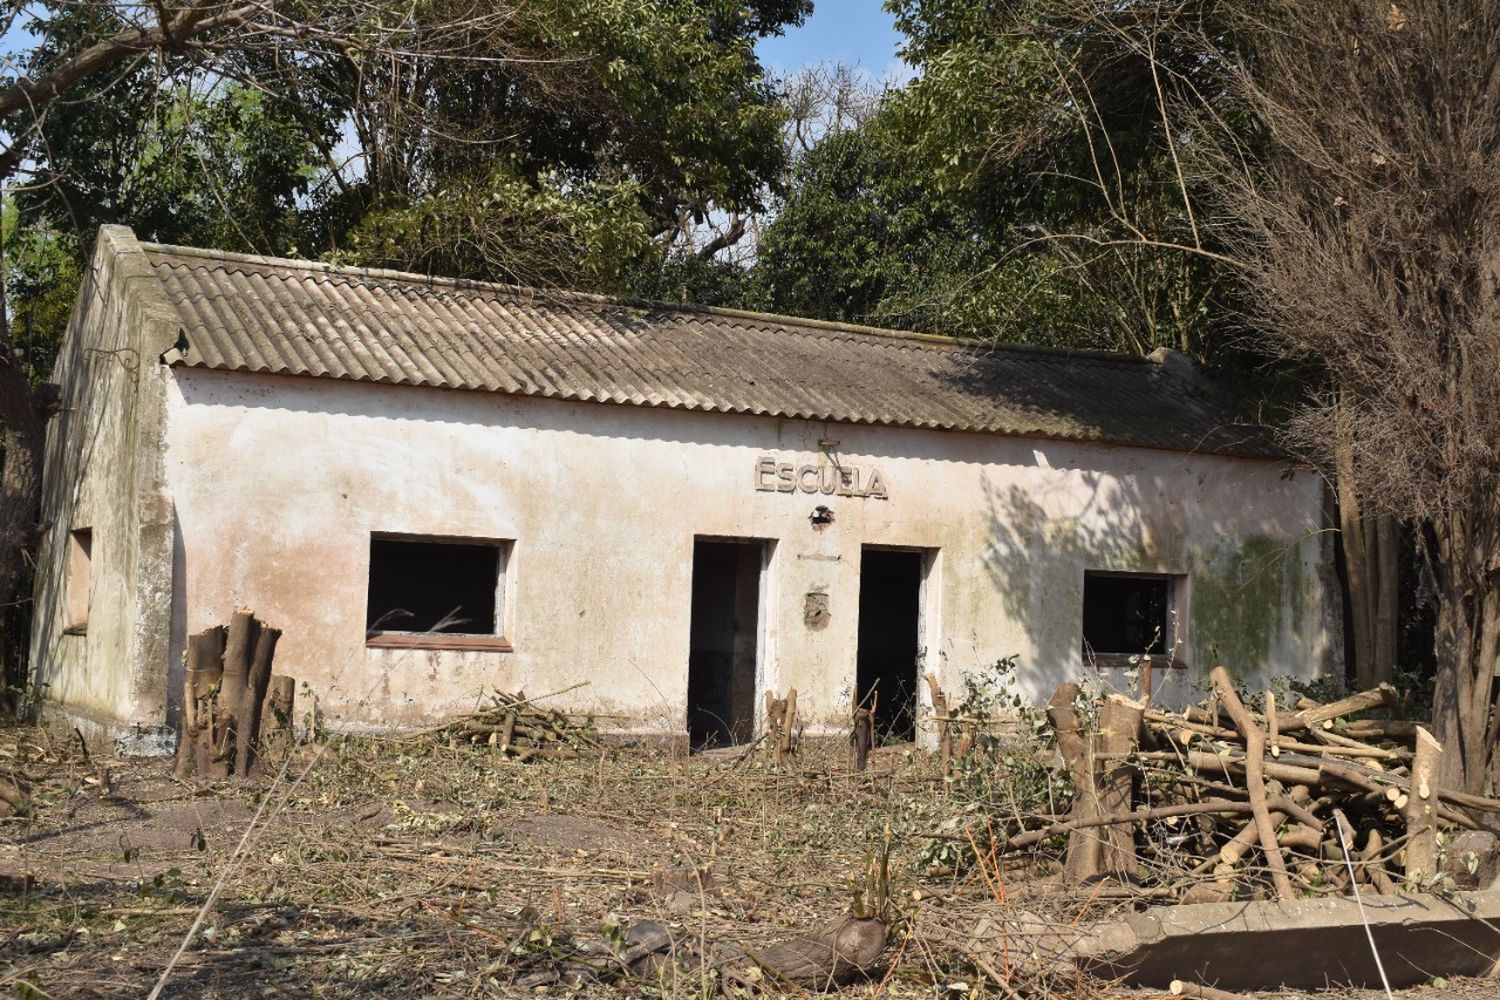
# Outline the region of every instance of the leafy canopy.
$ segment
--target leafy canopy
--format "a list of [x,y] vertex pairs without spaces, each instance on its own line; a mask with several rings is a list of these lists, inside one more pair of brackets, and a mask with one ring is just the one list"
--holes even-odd
[[1083,0],[890,0],[906,42],[902,56],[920,72],[910,84],[885,96],[880,111],[851,136],[839,136],[803,157],[760,247],[759,285],[774,308],[978,337],[1137,351],[1167,345],[1207,358],[1226,353],[1221,317],[1232,308],[1232,284],[1214,256],[1212,237],[1194,215],[1203,187],[1194,164],[1194,138],[1173,129],[1176,102],[1186,93],[1231,117],[1234,105],[1221,83],[1222,67],[1202,59],[1201,33],[1214,30],[1214,3],[1182,4],[1175,19],[1148,18],[1133,5],[1110,5]]
[[[39,341],[58,336],[65,313],[44,302],[70,300],[80,262],[101,222],[130,224],[143,238],[258,253],[293,254],[483,278],[623,291],[662,263],[693,225],[713,211],[757,211],[785,174],[779,95],[754,56],[754,41],[805,18],[810,0],[684,0],[538,0],[512,8],[484,0],[351,7],[331,0],[311,0],[297,10],[295,45],[230,22],[182,45],[139,57],[7,122],[30,174],[13,198],[12,231],[27,234],[9,245],[6,262],[17,315],[29,316]],[[12,56],[36,79],[92,44],[134,24],[138,4],[37,4]]]

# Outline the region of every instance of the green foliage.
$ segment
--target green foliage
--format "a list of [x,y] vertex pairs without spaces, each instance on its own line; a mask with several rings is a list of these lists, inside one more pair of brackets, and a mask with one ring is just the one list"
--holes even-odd
[[645,299],[765,311],[773,308],[754,279],[755,274],[738,263],[714,257],[704,258],[693,252],[675,249],[660,253],[654,253],[641,259],[624,279],[632,295]]
[[[1018,661],[1014,656],[1001,659],[991,667],[963,674],[963,696],[949,706],[954,746],[967,751],[955,754],[947,784],[947,800],[953,811],[936,826],[941,838],[929,840],[913,861],[918,871],[933,873],[955,870],[974,861],[974,846],[984,850],[1005,838],[1006,817],[1053,813],[1073,792],[1067,769],[1054,766],[1051,748],[1053,732],[1044,710],[1037,709],[1021,691]],[[1081,693],[1078,706],[1081,724],[1092,728],[1093,698]]]
[[950,791],[967,803],[1025,811],[1046,811],[1048,798],[1058,789],[1051,768],[1041,761],[1046,755],[1032,751],[1050,744],[1053,732],[1045,714],[1020,692],[1018,659],[1013,656],[1001,659],[989,668],[963,674],[963,694],[956,707],[950,706],[950,714],[958,720],[951,731],[955,746],[971,745],[971,752],[954,757]]
[[[766,0],[748,5],[717,0],[664,4],[643,0],[529,3],[483,51],[489,62],[416,61],[412,67],[423,113],[399,122],[367,121],[360,107],[351,111],[365,154],[366,172],[346,190],[348,224],[328,237],[346,259],[448,273],[615,291],[628,291],[662,265],[677,234],[715,210],[756,211],[785,170],[785,152],[778,136],[785,114],[753,53],[756,38],[800,20],[811,6],[799,0]],[[333,89],[359,86],[358,79],[334,80]]]
[[886,96],[879,113],[855,131],[827,138],[795,164],[791,187],[761,242],[755,285],[776,310],[1003,341],[1145,352],[1164,345],[1214,360],[1237,359],[1222,320],[1234,308],[1230,281],[1196,215],[1202,194],[1192,159],[1195,147],[1169,128],[1181,93],[1209,101],[1227,120],[1235,112],[1211,61],[1204,60],[1193,29],[1213,30],[1214,3],[1205,0],[1172,22],[1152,5],[1107,6],[1080,0],[987,0],[890,0],[906,42],[902,55],[921,71],[912,83]]
[[44,380],[55,361],[57,343],[72,311],[81,274],[79,261],[72,241],[54,231],[42,229],[18,230],[19,216],[14,199],[6,198],[3,211],[3,263],[10,310],[10,337],[21,353],[21,362],[29,380],[36,382]]
[[576,183],[570,187],[557,173],[528,178],[506,161],[498,161],[476,176],[453,177],[445,187],[414,202],[389,204],[372,209],[349,234],[348,249],[333,257],[362,263],[405,268],[444,276],[503,280],[532,285],[581,285],[600,290],[618,290],[630,265],[652,251],[651,224],[639,199],[639,185],[629,181]]
[[287,109],[258,91],[231,83],[200,94],[185,84],[159,89],[137,71],[93,100],[53,106],[39,128],[45,158],[38,171],[51,175],[51,183],[21,190],[10,201],[5,257],[14,339],[26,348],[37,378],[50,369],[52,353],[71,312],[85,258],[99,225],[121,222],[131,225],[142,239],[274,254],[297,253],[301,229],[299,205],[315,176],[313,144],[288,115]]
[[820,318],[982,336],[998,303],[992,290],[1005,279],[984,273],[991,260],[979,235],[985,223],[964,200],[941,192],[907,162],[904,143],[890,115],[880,115],[856,129],[828,137],[799,160],[793,172],[791,189],[760,242],[755,281],[765,301],[776,311]]
[[[86,79],[63,99],[9,120],[37,181],[14,196],[6,256],[14,312],[41,359],[64,327],[83,261],[100,223],[128,224],[144,239],[259,253],[318,257],[483,278],[624,292],[641,285],[697,293],[701,283],[671,248],[677,235],[712,211],[755,211],[784,175],[783,110],[753,51],[756,39],[800,22],[811,8],[809,0],[704,0],[667,4],[646,0],[543,0],[509,11],[426,1],[353,9],[335,5],[287,12],[320,25],[280,49],[236,42],[230,27],[209,47],[162,53],[129,62],[106,79]],[[34,74],[125,26],[112,5],[43,3],[26,23],[33,49],[15,56]],[[370,49],[324,40],[340,33],[347,39],[379,39]]]
[[[49,228],[89,242],[100,223],[126,223],[147,239],[180,241],[272,253],[294,249],[296,202],[309,192],[318,144],[337,140],[338,124],[333,114],[314,115],[257,87],[206,73],[180,57],[157,61],[137,60],[107,79],[84,81],[88,89],[9,122],[35,160],[30,172],[47,183],[24,189],[16,196],[22,228]],[[43,4],[27,28],[39,41],[27,60],[35,72],[125,24],[110,5]]]

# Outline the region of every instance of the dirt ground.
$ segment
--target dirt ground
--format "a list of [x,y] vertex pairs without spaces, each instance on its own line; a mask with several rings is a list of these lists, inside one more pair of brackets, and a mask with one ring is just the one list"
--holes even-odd
[[[166,759],[117,759],[33,727],[0,730],[0,763],[38,778],[29,815],[0,819],[0,994],[22,997],[141,997],[166,976],[162,997],[269,997],[714,996],[719,986],[707,972],[610,983],[608,942],[640,920],[654,920],[701,944],[728,939],[753,949],[844,914],[882,856],[888,855],[891,944],[873,979],[844,988],[847,997],[1142,997],[1162,994],[1024,969],[1012,956],[984,955],[973,943],[981,922],[1023,910],[1068,928],[1136,901],[1060,893],[1033,871],[945,865],[929,833],[962,828],[966,805],[943,790],[929,755],[899,747],[877,750],[869,773],[851,774],[846,747],[809,745],[790,766],[775,769],[760,752],[673,759],[660,751],[624,749],[580,760],[504,761],[483,750],[422,739],[337,738],[300,749],[284,771],[248,783],[176,781]],[[1451,981],[1405,991],[1402,998],[1497,996],[1495,982]],[[1373,998],[1382,994],[1346,991],[1322,996]],[[767,995],[797,991],[767,984]]]

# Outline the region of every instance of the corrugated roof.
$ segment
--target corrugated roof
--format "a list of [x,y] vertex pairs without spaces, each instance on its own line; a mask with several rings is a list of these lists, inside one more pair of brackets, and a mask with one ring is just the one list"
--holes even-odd
[[980,345],[936,337],[719,309],[638,302],[141,243],[181,318],[186,347],[169,353],[174,364],[216,369],[486,391],[561,399],[831,421],[1120,443],[1153,448],[1274,455],[1263,428],[1235,422],[1211,383],[1183,357],[1160,352],[1152,358],[1092,352]]

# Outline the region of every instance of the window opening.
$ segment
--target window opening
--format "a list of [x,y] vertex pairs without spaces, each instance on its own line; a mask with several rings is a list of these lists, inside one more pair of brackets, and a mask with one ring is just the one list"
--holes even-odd
[[501,584],[504,562],[504,544],[496,541],[427,539],[373,535],[370,546],[370,569],[367,608],[367,637],[389,634],[438,634],[480,636],[496,636],[501,632]]
[[66,619],[65,628],[70,631],[83,632],[86,628],[90,611],[91,581],[92,532],[89,527],[71,531],[69,537],[66,585],[65,590]]
[[1171,613],[1172,578],[1165,576],[1086,572],[1084,584],[1083,620],[1083,653],[1086,661],[1098,656],[1170,655],[1172,651]]

